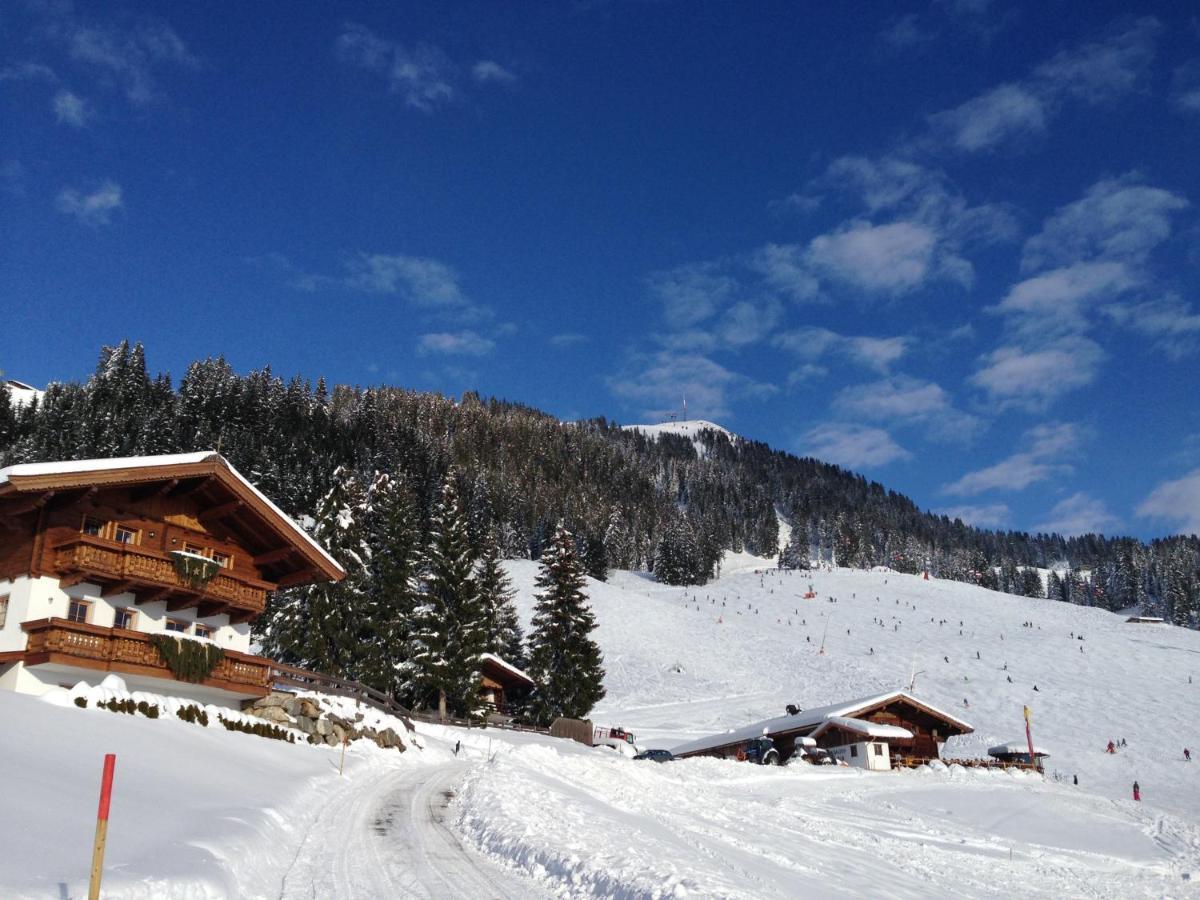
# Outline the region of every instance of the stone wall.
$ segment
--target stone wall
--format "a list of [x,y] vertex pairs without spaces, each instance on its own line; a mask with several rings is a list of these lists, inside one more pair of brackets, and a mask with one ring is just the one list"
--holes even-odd
[[350,741],[362,738],[371,740],[383,749],[394,748],[403,753],[407,748],[403,738],[391,727],[376,729],[363,724],[364,714],[358,711],[350,720],[323,708],[316,699],[282,692],[274,692],[245,706],[243,712],[281,726],[294,728],[308,735],[308,743],[338,746],[348,737]]

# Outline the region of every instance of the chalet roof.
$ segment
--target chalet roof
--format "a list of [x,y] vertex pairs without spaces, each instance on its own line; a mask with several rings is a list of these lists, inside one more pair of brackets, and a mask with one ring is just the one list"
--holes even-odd
[[915,736],[908,730],[898,726],[878,723],[840,716],[831,716],[811,734],[814,738],[829,729],[835,727],[870,737],[888,739],[910,739]]
[[850,701],[801,711],[795,715],[786,715],[756,722],[724,733],[706,736],[676,747],[672,751],[676,756],[712,750],[738,743],[763,734],[789,733],[814,729],[827,721],[837,718],[852,718],[856,715],[880,706],[897,699],[901,699],[943,720],[963,733],[969,733],[974,730],[971,725],[901,690],[897,690]]
[[0,469],[0,495],[43,492],[49,490],[105,485],[117,486],[171,480],[176,478],[213,476],[252,509],[264,524],[295,547],[321,572],[331,580],[342,580],[346,572],[325,549],[216,451],[208,450],[180,454],[19,464]]
[[530,685],[536,685],[535,681],[524,671],[509,663],[499,656],[493,653],[488,652],[481,655],[481,662],[490,663],[502,670],[513,678],[527,682]]

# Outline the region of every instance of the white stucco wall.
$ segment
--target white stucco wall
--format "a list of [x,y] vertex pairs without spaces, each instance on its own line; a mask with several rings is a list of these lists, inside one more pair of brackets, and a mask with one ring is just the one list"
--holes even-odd
[[132,592],[102,598],[100,587],[86,582],[62,589],[57,578],[45,576],[38,578],[20,576],[11,582],[0,580],[0,596],[9,593],[9,607],[5,626],[0,631],[0,651],[25,649],[26,637],[19,624],[23,622],[53,617],[67,618],[70,598],[85,600],[91,604],[88,622],[93,625],[113,627],[117,608],[128,608],[135,612],[134,630],[149,633],[164,632],[168,618],[188,623],[190,632],[197,621],[215,630],[211,638],[221,648],[249,653],[250,639],[250,624],[230,624],[227,614],[198,618],[194,607],[167,613],[165,600],[137,606]]
[[[842,760],[852,766],[877,771],[885,771],[890,770],[890,757],[888,745],[883,741],[877,742],[863,742],[842,746],[828,748],[828,752],[837,759]],[[880,747],[882,752],[876,753],[873,747]]]

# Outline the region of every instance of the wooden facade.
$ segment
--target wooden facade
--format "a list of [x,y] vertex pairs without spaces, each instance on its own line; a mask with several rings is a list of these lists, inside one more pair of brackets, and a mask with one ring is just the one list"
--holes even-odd
[[[203,616],[227,614],[231,623],[250,621],[265,609],[267,593],[279,587],[317,580],[339,580],[345,575],[333,562],[300,539],[279,513],[238,477],[216,453],[206,461],[181,465],[157,464],[120,469],[10,476],[0,487],[0,578],[53,576],[65,587],[85,581],[101,586],[104,596],[132,592],[138,604],[165,600],[168,610],[194,608]],[[203,584],[179,576],[174,555],[183,552],[220,561],[219,573]]]
[[[970,733],[973,729],[966,723],[934,708],[901,691],[872,698],[800,712],[739,729],[728,735],[717,735],[676,748],[675,755],[683,757],[701,755],[734,758],[739,748],[750,738],[765,734],[772,739],[784,762],[794,753],[797,738],[814,736],[818,747],[827,749],[871,741],[887,743],[893,761],[907,758],[938,759],[940,745],[950,737]],[[912,737],[889,736],[867,737],[861,732],[837,726],[838,717],[902,729]]]
[[[37,686],[20,673],[55,673],[58,683],[65,668],[157,679],[174,679],[148,635],[158,629],[216,641],[226,655],[202,686],[224,695],[261,696],[268,692],[271,661],[248,653],[250,622],[265,610],[269,593],[280,587],[342,578],[346,575],[332,558],[215,452],[125,460],[101,460],[15,466],[0,471],[0,593],[22,591],[22,622],[8,621],[0,651],[0,679],[14,662],[21,664],[7,681],[23,691]],[[103,618],[89,611],[105,607]]]

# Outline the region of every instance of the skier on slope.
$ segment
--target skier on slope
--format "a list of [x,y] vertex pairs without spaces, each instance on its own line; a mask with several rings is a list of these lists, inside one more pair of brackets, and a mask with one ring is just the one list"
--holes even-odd
[[1191,757],[1189,748],[1184,747],[1183,753],[1185,761],[1190,761]]

